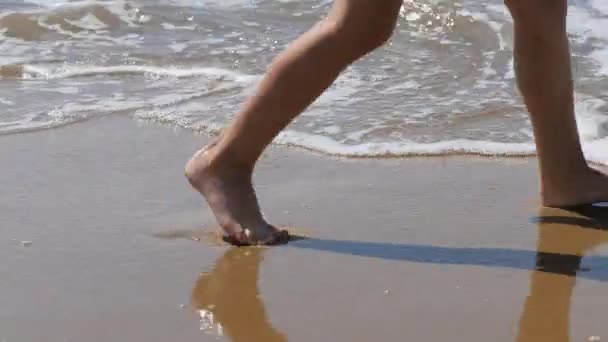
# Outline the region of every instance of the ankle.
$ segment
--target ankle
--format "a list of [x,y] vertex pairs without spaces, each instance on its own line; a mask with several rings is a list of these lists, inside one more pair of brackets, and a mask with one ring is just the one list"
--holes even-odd
[[244,161],[238,158],[238,154],[223,146],[213,143],[208,146],[205,152],[206,164],[206,168],[209,172],[218,173],[230,172],[231,173],[238,173],[244,175],[251,175],[255,166],[255,162]]
[[541,179],[541,184],[551,187],[558,187],[563,184],[571,184],[581,180],[581,178],[593,173],[593,169],[591,169],[584,158],[578,158],[580,159],[560,160],[549,163],[546,161],[542,162],[539,158],[539,168]]
[[575,172],[564,173],[550,177],[545,175],[541,176],[541,196],[543,205],[550,207],[562,207],[589,203],[595,201],[597,196],[598,191],[601,193],[606,191],[602,189],[606,184],[606,176],[589,167]]

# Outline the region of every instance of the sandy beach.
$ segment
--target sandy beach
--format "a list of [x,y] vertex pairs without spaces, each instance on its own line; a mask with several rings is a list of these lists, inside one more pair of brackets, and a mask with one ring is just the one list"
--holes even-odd
[[206,139],[189,131],[113,116],[52,130],[0,137],[0,261],[0,341],[271,341],[589,341],[608,338],[604,308],[608,306],[608,249],[600,247],[608,238],[600,213],[538,209],[535,159],[450,158],[378,159],[351,160],[330,158],[295,149],[272,147],[258,167],[256,182],[264,211],[270,220],[308,238],[271,248],[231,248],[208,237],[216,227],[210,212],[183,179],[183,163]]

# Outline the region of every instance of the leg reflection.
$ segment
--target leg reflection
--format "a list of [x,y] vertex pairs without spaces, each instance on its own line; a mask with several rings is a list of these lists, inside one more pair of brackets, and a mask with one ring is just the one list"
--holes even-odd
[[259,295],[257,283],[260,265],[265,250],[260,248],[232,248],[219,258],[213,270],[200,276],[192,292],[192,299],[193,305],[201,315],[201,329],[214,330],[217,334],[228,336],[232,341],[239,342],[243,341],[252,342],[281,342],[286,341],[285,337],[271,325],[266,314],[264,305]]
[[571,300],[576,281],[576,275],[580,270],[581,260],[590,250],[608,240],[607,226],[604,219],[598,215],[605,216],[606,209],[602,210],[566,210],[543,208],[538,221],[539,238],[537,248],[536,270],[531,273],[531,280],[530,293],[525,302],[525,307],[520,320],[519,333],[517,337],[517,342],[569,342],[569,320]]

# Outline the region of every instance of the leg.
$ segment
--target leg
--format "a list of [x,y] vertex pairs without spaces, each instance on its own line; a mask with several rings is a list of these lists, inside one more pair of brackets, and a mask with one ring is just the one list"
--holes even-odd
[[544,206],[567,206],[608,200],[608,177],[590,168],[585,161],[581,148],[574,114],[573,91],[569,45],[566,29],[567,0],[504,0],[513,17],[515,38],[515,66],[518,84],[529,112],[534,132],[539,160],[542,200]]
[[186,175],[192,185],[204,196],[220,224],[226,233],[246,243],[265,243],[275,238],[276,230],[266,223],[261,214],[252,184],[252,173],[256,162],[265,148],[280,131],[327,89],[347,66],[388,40],[394,28],[402,0],[335,0],[329,15],[293,43],[273,62],[254,96],[250,98],[223,133],[219,141],[196,154],[186,165]]

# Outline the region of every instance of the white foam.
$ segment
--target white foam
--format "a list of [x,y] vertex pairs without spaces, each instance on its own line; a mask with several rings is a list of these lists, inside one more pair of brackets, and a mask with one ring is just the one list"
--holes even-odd
[[0,135],[7,134],[20,133],[41,130],[59,127],[72,123],[73,121],[56,120],[42,121],[37,121],[37,116],[33,115],[29,115],[19,120],[7,122],[0,122]]
[[509,45],[509,44],[503,35],[502,30],[505,22],[507,21],[504,14],[499,14],[501,22],[495,20],[490,17],[489,12],[485,13],[477,11],[472,11],[463,8],[458,11],[459,15],[471,17],[474,20],[485,23],[495,34],[497,38],[499,45],[499,50],[505,50]]
[[66,78],[105,75],[122,74],[131,74],[146,75],[146,74],[179,78],[199,77],[204,76],[215,78],[227,78],[235,81],[248,82],[255,80],[259,76],[248,75],[239,73],[224,69],[211,67],[191,68],[170,68],[150,66],[127,65],[105,66],[65,66],[53,69],[46,67],[35,65],[26,65],[23,67],[24,73],[24,78],[62,79]]
[[15,105],[15,102],[4,98],[0,97],[0,104],[12,106],[13,105]]
[[193,124],[193,120],[174,113],[160,110],[159,108],[155,110],[140,110],[136,111],[135,116],[138,119],[155,122],[162,123],[167,123],[177,125],[183,127],[191,127]]
[[355,157],[396,157],[419,156],[436,156],[458,154],[464,154],[494,156],[533,156],[536,148],[530,143],[502,143],[486,141],[462,139],[427,143],[420,143],[404,141],[400,142],[362,143],[364,144],[350,145],[344,144],[328,137],[292,131],[285,131],[274,140],[275,144],[300,147],[329,155]]
[[599,99],[577,94],[575,104],[575,114],[576,112],[579,135],[582,141],[592,141],[601,138],[606,137],[608,134],[604,128],[608,121],[608,117],[600,109],[607,105],[605,101]]
[[598,164],[604,165],[608,165],[608,138],[599,139],[591,142],[584,143],[583,148],[585,155],[587,159]]
[[196,24],[192,25],[181,26],[177,26],[171,23],[162,22],[161,25],[163,28],[163,29],[172,31],[179,30],[184,30],[191,31],[195,30],[197,26]]
[[[373,132],[375,128],[363,129],[356,132],[346,132],[345,141],[363,141],[355,144],[345,143],[334,139],[326,135],[339,132],[341,127],[332,125],[325,128],[315,134],[293,130],[287,130],[281,133],[272,143],[276,144],[302,148],[324,154],[338,156],[357,158],[377,158],[423,156],[464,155],[498,156],[503,157],[525,157],[534,156],[536,152],[531,129],[527,127],[521,129],[522,133],[530,138],[529,142],[515,143],[509,143],[468,139],[456,139],[425,143],[418,142],[402,139],[384,142],[364,142],[364,136],[369,133]],[[607,133],[602,128],[608,120],[600,109],[607,104],[600,99],[578,95],[576,105],[579,133],[583,142],[584,153],[588,160],[594,163],[608,165],[608,140]],[[192,128],[212,134],[216,134],[222,130],[223,124],[210,118],[202,122],[193,123],[192,120],[185,120],[178,115],[169,115],[156,112],[141,117]]]
[[415,90],[420,88],[421,84],[418,82],[414,80],[407,80],[395,85],[389,87],[385,89],[380,91],[380,94],[386,95],[397,94],[403,94],[404,91],[409,90]]
[[170,3],[175,6],[192,7],[206,7],[210,6],[221,7],[241,7],[248,8],[255,7],[257,1],[245,0],[169,0]]
[[[108,36],[99,36],[89,33],[79,34],[61,29],[60,25],[49,25],[44,22],[50,17],[47,15],[51,10],[54,19],[63,19],[65,22],[87,30],[91,30],[96,31],[106,27],[105,23],[93,14],[87,12],[100,6],[109,11],[129,27],[137,27],[149,21],[150,17],[144,14],[128,0],[84,0],[78,1],[66,0],[62,1],[48,0],[29,0],[28,2],[34,3],[38,5],[39,9],[28,9],[28,14],[37,14],[38,24],[42,27],[49,29],[55,30],[60,33],[74,37],[80,37],[92,39],[106,39],[113,40]],[[67,11],[78,13],[82,10],[86,11],[76,20],[69,20],[61,14]]]
[[[274,144],[298,147],[329,155],[359,158],[377,158],[454,155],[473,155],[503,157],[530,157],[536,154],[535,146],[532,142],[528,143],[503,143],[487,141],[464,139],[452,140],[429,143],[404,142],[382,143],[367,143],[355,145],[344,144],[327,137],[291,131],[285,131],[275,139]],[[597,164],[608,165],[608,138],[604,138],[582,144],[586,159]]]
[[188,44],[186,43],[182,43],[174,42],[170,44],[169,47],[172,51],[176,53],[180,53],[184,51],[188,46]]
[[90,30],[99,30],[107,28],[107,25],[101,21],[94,15],[88,12],[85,16],[77,20],[70,20],[66,19],[66,23],[67,22],[75,26]]
[[608,2],[607,2],[604,0],[590,0],[590,3],[593,8],[603,13],[603,14],[607,14],[608,12]]
[[25,2],[39,5],[37,6],[54,7],[62,6],[70,3],[69,2],[68,0],[60,1],[62,0],[28,0]]
[[[576,36],[580,40],[585,41],[591,38],[596,40],[593,47],[595,49],[588,55],[598,64],[598,74],[604,75],[608,76],[608,19],[594,15],[586,8],[578,6],[570,6],[568,17],[568,31]],[[593,8],[604,15],[608,15],[608,6],[597,1],[591,1]]]
[[22,118],[16,120],[4,122],[0,122],[0,135],[5,134],[27,132],[55,128],[86,120],[92,117],[98,117],[120,112],[129,112],[148,105],[144,101],[132,99],[117,101],[111,98],[103,99],[88,98],[84,97],[81,99],[84,103],[72,102],[68,102],[60,106],[51,108],[42,112],[35,112],[24,114]]

